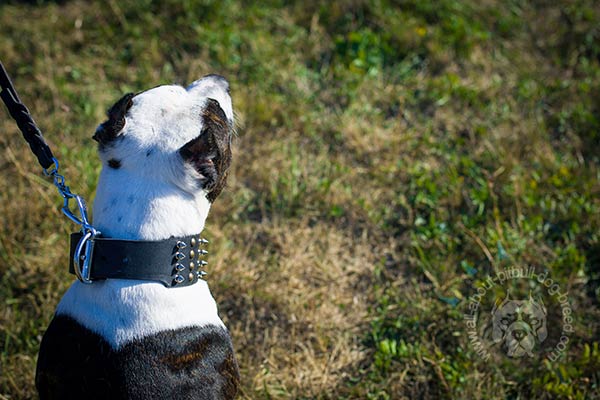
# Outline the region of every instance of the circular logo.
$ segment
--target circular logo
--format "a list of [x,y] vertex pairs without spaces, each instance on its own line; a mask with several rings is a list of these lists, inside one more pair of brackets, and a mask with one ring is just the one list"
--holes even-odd
[[500,352],[513,359],[525,357],[544,357],[552,361],[556,361],[566,349],[573,331],[573,322],[572,311],[567,292],[563,292],[560,286],[549,275],[548,270],[538,274],[533,267],[511,267],[499,271],[494,275],[488,277],[474,288],[474,293],[469,297],[464,316],[464,321],[470,345],[485,360],[489,359],[492,351]]

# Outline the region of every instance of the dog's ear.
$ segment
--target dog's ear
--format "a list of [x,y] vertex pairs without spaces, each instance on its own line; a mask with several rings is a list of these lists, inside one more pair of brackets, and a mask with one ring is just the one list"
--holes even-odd
[[510,293],[508,290],[506,296],[503,300],[499,301],[499,299],[496,299],[491,313],[493,315],[495,315],[498,310],[500,309],[509,301],[510,297]]
[[125,116],[131,105],[132,107],[134,94],[129,92],[116,102],[107,112],[108,119],[98,127],[92,138],[101,144],[106,144],[115,139],[122,130],[125,124]]
[[494,321],[493,326],[492,334],[492,338],[494,343],[498,343],[504,340],[504,331],[496,321]]
[[548,334],[547,329],[546,322],[546,318],[544,317],[541,322],[541,324],[539,328],[537,329],[536,334],[539,341],[542,342],[546,339]]
[[193,96],[199,98],[208,98],[216,100],[226,116],[228,121],[232,123],[234,118],[232,104],[230,94],[230,89],[229,82],[223,76],[211,74],[195,81],[185,89]]
[[231,146],[232,125],[217,100],[208,98],[201,115],[202,121],[202,130],[199,136],[186,144],[178,151],[185,162],[192,164],[197,172],[202,175],[203,187],[208,193],[206,198],[212,203],[221,192],[225,185],[232,157]]
[[[538,296],[536,300],[534,300],[537,304],[539,308],[543,315],[538,315],[540,322],[540,326],[535,333],[536,333],[538,339],[540,343],[544,341],[548,336],[548,329],[546,326],[546,315],[548,315],[548,310],[547,312],[546,307],[544,304],[544,300],[542,300],[542,296]],[[529,299],[532,300],[531,293],[529,295]]]
[[543,313],[545,316],[547,313],[547,311],[542,298],[540,295],[536,296],[536,298],[533,298],[531,291],[529,293],[529,302],[534,305],[537,305],[538,307]]

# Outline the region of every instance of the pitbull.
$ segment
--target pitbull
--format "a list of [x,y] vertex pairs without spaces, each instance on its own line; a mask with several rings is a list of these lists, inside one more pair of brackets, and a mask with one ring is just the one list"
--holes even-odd
[[541,299],[535,301],[530,295],[528,300],[510,300],[508,295],[499,305],[495,304],[492,311],[493,325],[492,338],[495,343],[502,343],[509,357],[517,358],[526,355],[533,357],[532,351],[535,345],[536,339],[541,343],[547,338],[546,317],[546,309]]
[[[42,339],[36,373],[36,385],[41,399],[233,399],[238,391],[239,373],[229,333],[217,313],[217,306],[205,281],[192,260],[189,267],[179,262],[188,254],[181,250],[187,243],[177,240],[174,280],[99,279],[87,284],[76,280],[59,303],[55,315]],[[175,85],[160,86],[135,95],[127,94],[108,111],[108,120],[99,126],[93,137],[97,141],[102,165],[94,206],[94,227],[102,233],[98,242],[104,238],[135,246],[142,240],[152,250],[152,244],[173,238],[192,238],[187,245],[196,243],[196,235],[202,232],[211,205],[224,187],[231,158],[230,146],[233,129],[233,112],[228,83],[222,76],[210,75],[194,82],[186,88]],[[143,274],[145,265],[128,265]],[[195,251],[188,248],[190,260]]]

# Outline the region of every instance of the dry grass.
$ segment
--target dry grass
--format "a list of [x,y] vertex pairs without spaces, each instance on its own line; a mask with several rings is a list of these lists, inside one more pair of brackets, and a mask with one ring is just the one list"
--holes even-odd
[[[262,388],[276,398],[327,395],[332,395],[351,369],[363,356],[360,344],[361,330],[367,323],[366,299],[368,294],[356,291],[370,275],[372,262],[367,238],[349,237],[321,223],[311,226],[304,220],[292,225],[279,222],[272,222],[237,230],[238,234],[225,253],[227,257],[215,272],[229,276],[227,283],[214,289],[216,296],[224,299],[221,307],[227,310],[227,323],[237,339],[236,347],[244,350],[240,360],[245,376],[251,379],[251,387]],[[240,270],[240,263],[246,266]]]
[[[593,1],[570,2],[368,1],[306,3],[169,1],[138,0],[130,2],[45,1],[0,3],[0,56],[55,152],[72,189],[91,201],[100,167],[90,136],[106,109],[121,93],[173,82],[185,83],[212,71],[229,77],[239,125],[230,184],[214,205],[206,225],[212,256],[209,283],[232,334],[243,377],[243,399],[363,398],[368,399],[433,398],[599,398],[600,188],[598,184],[600,65],[598,39],[600,11]],[[60,198],[43,177],[5,110],[0,111],[0,345],[0,399],[34,398],[33,375],[39,341],[62,294],[73,278],[67,274],[67,235],[74,227],[59,213]],[[554,363],[531,360],[515,362],[497,353],[489,363],[480,359],[468,342],[462,318],[464,303],[484,276],[510,263],[546,268],[569,291],[577,329],[565,357]]]

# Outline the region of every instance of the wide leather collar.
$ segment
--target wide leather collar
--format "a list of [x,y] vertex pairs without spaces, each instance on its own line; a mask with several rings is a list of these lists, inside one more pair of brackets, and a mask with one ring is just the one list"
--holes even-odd
[[[107,279],[121,279],[144,280],[160,282],[167,287],[185,287],[195,283],[206,274],[202,269],[207,263],[203,258],[208,252],[202,247],[209,242],[198,235],[173,238],[159,241],[149,241],[127,240],[98,237],[93,239],[93,254],[90,267],[90,280],[95,281]],[[69,272],[75,274],[73,260],[77,245],[83,236],[81,232],[71,234],[71,247]]]

